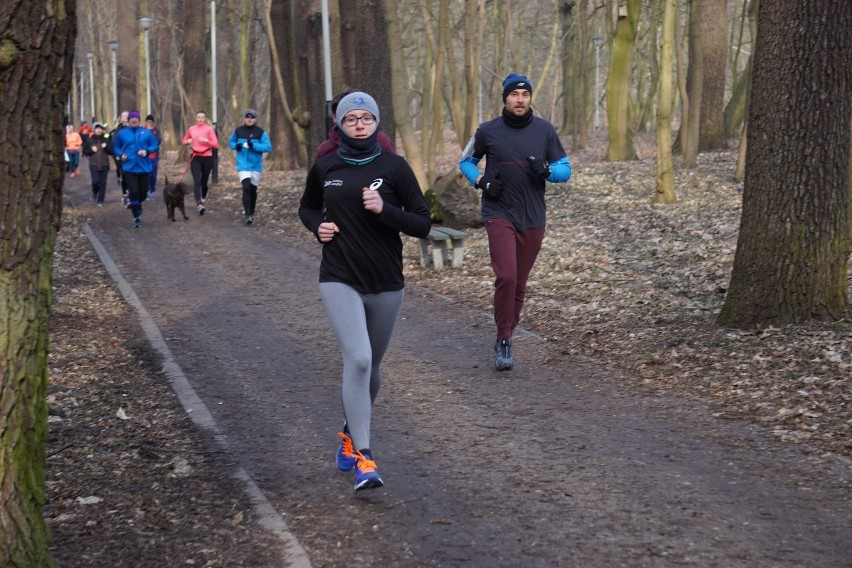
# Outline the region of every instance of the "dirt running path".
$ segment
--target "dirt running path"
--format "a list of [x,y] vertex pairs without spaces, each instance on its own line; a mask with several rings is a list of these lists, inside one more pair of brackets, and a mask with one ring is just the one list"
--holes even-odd
[[724,566],[728,567],[851,566],[852,544],[848,464],[806,456],[750,427],[713,418],[704,408],[682,400],[649,397],[606,373],[592,361],[551,361],[545,344],[529,331],[515,336],[516,370],[504,373],[493,372],[491,316],[414,287],[408,287],[402,315],[384,365],[384,386],[374,412],[373,447],[386,487],[353,497],[351,475],[337,472],[334,459],[341,416],[339,405],[340,356],[319,301],[317,282],[319,246],[289,239],[268,225],[243,226],[238,201],[220,197],[232,189],[214,185],[207,216],[169,223],[161,200],[146,203],[142,230],[130,229],[131,215],[118,204],[113,186],[107,206],[98,209],[74,183],[65,195],[80,208],[91,211],[90,225],[159,327],[177,361],[227,436],[234,464],[244,467],[278,511],[318,568],[367,563],[374,566]]

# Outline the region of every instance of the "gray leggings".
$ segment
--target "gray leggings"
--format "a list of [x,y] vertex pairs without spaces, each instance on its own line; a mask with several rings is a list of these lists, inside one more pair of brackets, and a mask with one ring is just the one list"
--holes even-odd
[[342,403],[345,418],[355,450],[370,449],[371,406],[378,394],[381,381],[380,365],[391,338],[403,302],[404,290],[363,295],[344,283],[324,282],[319,285],[321,299],[343,355]]

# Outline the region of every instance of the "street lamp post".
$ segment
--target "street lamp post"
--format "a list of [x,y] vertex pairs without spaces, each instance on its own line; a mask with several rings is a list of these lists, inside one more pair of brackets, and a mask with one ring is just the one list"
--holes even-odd
[[93,59],[94,55],[92,51],[88,51],[86,55],[88,59],[89,72],[90,84],[90,101],[91,117],[95,117],[95,109],[94,86]]
[[321,0],[322,17],[323,61],[325,89],[326,103],[326,119],[325,130],[327,131],[331,129],[333,125],[331,106],[332,106],[332,82],[331,65],[329,13],[328,0]]
[[600,74],[600,47],[604,38],[600,35],[596,35],[592,37],[595,47],[596,74],[595,83],[595,104],[594,127],[596,131],[599,128],[600,118],[599,119],[600,111],[600,96],[599,92]]
[[150,70],[149,41],[149,31],[154,21],[149,17],[143,17],[139,19],[139,23],[144,31],[145,56],[146,72],[146,96],[147,112],[146,114],[151,112],[151,93]]
[[113,117],[117,117],[119,113],[118,108],[117,81],[117,76],[116,53],[118,45],[118,40],[110,40],[108,44],[111,51],[111,63],[112,85],[113,96],[112,100],[113,104]]
[[78,72],[78,77],[80,92],[79,96],[80,102],[80,113],[78,122],[82,121],[85,115],[84,106],[84,102],[85,98],[84,96],[85,76],[84,74],[86,66],[83,64],[77,64]]
[[[212,125],[218,136],[217,122],[218,124],[217,107],[217,49],[216,26],[216,0],[211,0],[210,6],[211,12],[211,17],[210,21],[211,29],[211,89],[212,99],[211,103],[212,119]],[[214,184],[218,184],[218,149],[214,148],[212,150],[213,159],[212,180]]]

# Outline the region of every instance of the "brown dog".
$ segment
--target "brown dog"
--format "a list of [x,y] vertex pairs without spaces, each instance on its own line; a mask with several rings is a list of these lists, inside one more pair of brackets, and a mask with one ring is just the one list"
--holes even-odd
[[188,185],[182,182],[174,184],[169,182],[167,175],[163,192],[164,199],[167,209],[167,216],[170,221],[175,221],[175,208],[179,209],[184,219],[188,221],[188,216],[186,215],[184,202],[185,198],[191,191]]

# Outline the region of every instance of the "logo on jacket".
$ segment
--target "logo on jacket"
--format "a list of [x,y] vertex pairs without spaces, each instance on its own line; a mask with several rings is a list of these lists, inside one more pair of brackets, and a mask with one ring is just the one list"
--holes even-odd
[[377,178],[368,186],[370,190],[374,190],[373,191],[377,190],[382,186],[383,182],[382,178]]

